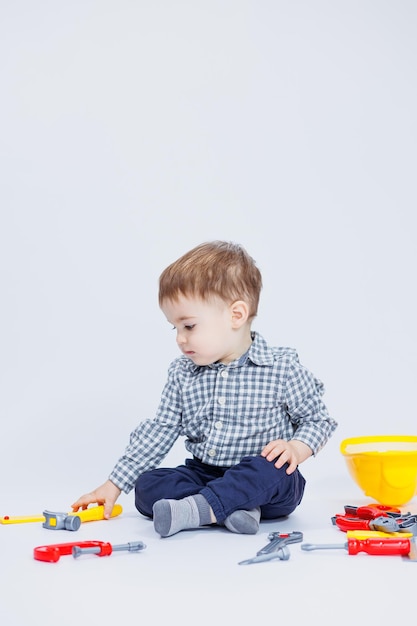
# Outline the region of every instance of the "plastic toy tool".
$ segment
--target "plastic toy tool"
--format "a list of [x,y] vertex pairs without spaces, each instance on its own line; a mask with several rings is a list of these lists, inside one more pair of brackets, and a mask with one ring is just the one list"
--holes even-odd
[[239,562],[239,565],[245,565],[257,563],[274,560],[288,560],[290,557],[290,552],[287,546],[288,544],[301,542],[303,539],[303,533],[298,531],[293,531],[289,533],[273,532],[268,535],[269,543],[257,552],[256,556],[246,560]]
[[319,544],[305,543],[301,545],[301,549],[305,551],[321,550],[326,549],[346,549],[349,555],[356,555],[362,552],[372,555],[396,555],[409,556],[412,545],[409,537],[397,535],[393,536],[369,536],[365,538],[360,538],[360,536],[350,535],[348,532],[347,542],[340,544]]
[[[0,519],[0,524],[14,524],[36,522],[42,522],[43,527],[48,529],[57,530],[63,529],[66,530],[78,530],[82,522],[104,520],[104,506],[100,505],[76,512],[63,513],[48,511],[44,511],[42,516],[27,516],[13,517],[5,516]],[[117,504],[113,507],[111,515],[113,517],[120,515],[123,509],[121,505]]]
[[131,542],[126,544],[113,545],[107,542],[94,541],[87,541],[39,546],[35,548],[33,555],[36,560],[47,562],[57,562],[61,556],[72,555],[75,559],[85,554],[94,554],[98,556],[109,556],[116,551],[140,552],[147,547],[142,541]]
[[417,533],[417,516],[410,513],[401,513],[400,509],[388,506],[374,504],[369,506],[355,507],[345,504],[345,514],[337,514],[331,518],[332,523],[338,527],[341,531],[358,530],[365,530],[380,531],[389,533],[396,532],[406,532]]

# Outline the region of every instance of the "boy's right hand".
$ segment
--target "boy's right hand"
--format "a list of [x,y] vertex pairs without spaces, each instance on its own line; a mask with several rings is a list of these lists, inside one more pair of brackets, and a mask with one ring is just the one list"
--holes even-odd
[[121,490],[113,483],[108,479],[104,484],[97,488],[93,491],[82,496],[74,503],[71,506],[74,512],[77,512],[79,509],[86,510],[89,504],[104,505],[104,518],[109,519],[115,503],[121,492]]

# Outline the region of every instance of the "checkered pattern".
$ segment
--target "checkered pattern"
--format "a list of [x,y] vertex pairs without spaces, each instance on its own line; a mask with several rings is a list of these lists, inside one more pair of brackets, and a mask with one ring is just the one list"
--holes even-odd
[[337,422],[330,416],[322,400],[323,384],[300,363],[296,351],[291,348],[269,347],[260,334],[254,333],[253,342],[248,352],[239,359],[227,365],[218,363],[208,366],[198,366],[183,355],[171,363],[156,418],[143,421],[131,434],[129,445],[109,476],[110,480],[127,493],[131,490],[140,474],[159,465],[179,437],[184,437],[186,449],[205,464],[226,467],[234,465],[247,455],[258,455],[266,444],[275,439],[300,440],[307,444],[315,455],[323,447],[337,426]]

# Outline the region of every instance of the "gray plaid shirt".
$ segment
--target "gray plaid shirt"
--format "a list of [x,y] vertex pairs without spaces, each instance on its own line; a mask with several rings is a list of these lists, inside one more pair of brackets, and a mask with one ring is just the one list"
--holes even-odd
[[227,467],[237,464],[244,456],[258,455],[266,444],[275,439],[297,439],[308,445],[315,455],[323,447],[337,426],[337,422],[330,417],[322,399],[324,388],[322,383],[300,363],[296,351],[286,347],[270,347],[258,333],[253,333],[253,343],[246,354],[227,365],[216,363],[206,366],[198,366],[184,356],[175,359],[169,367],[167,380],[155,418],[145,420],[131,433],[129,444],[109,476],[110,480],[126,493],[131,490],[140,474],[159,465],[180,436],[185,438],[185,448],[202,462],[210,465]]

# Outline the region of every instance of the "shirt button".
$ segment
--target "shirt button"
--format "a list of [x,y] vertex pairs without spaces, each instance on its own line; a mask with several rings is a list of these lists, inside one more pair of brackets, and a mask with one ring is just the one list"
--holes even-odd
[[224,397],[220,397],[218,400],[219,405],[224,406],[226,402],[226,398]]
[[215,424],[214,423],[216,429],[220,429],[224,426],[223,425],[221,421],[216,421]]
[[211,457],[214,457],[216,455],[216,451],[215,449],[211,449],[208,451],[208,455]]
[[227,378],[228,376],[228,372],[225,368],[224,370],[222,370],[220,374],[223,378]]

